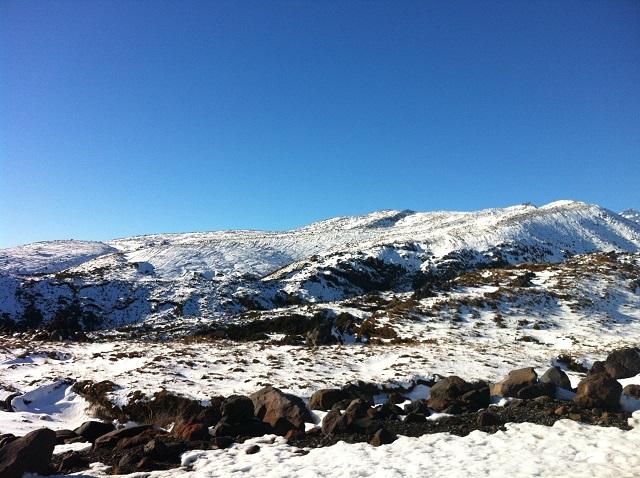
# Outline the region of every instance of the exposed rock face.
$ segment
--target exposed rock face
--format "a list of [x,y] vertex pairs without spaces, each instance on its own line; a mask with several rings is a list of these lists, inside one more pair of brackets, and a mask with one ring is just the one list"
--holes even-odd
[[604,370],[612,377],[618,379],[632,377],[640,373],[640,354],[637,348],[624,348],[622,349],[616,350],[609,354],[604,362]]
[[24,436],[11,441],[0,449],[0,476],[3,478],[21,478],[23,474],[29,472],[45,474],[49,471],[52,454],[56,443],[56,435],[54,431],[44,428],[32,432]]
[[534,369],[530,367],[511,371],[506,378],[492,386],[491,391],[491,395],[499,395],[509,397],[518,397],[518,392],[526,387],[536,384],[537,380],[537,375]]
[[546,383],[552,383],[556,386],[567,390],[571,390],[571,383],[567,374],[558,367],[554,366],[550,368],[540,377],[540,381]]
[[304,422],[312,422],[311,415],[305,404],[300,398],[293,395],[287,394],[276,388],[268,386],[251,395],[256,417],[269,424],[279,434],[286,434],[290,429],[304,430]]
[[431,387],[431,392],[428,402],[429,407],[440,412],[451,409],[452,412],[465,411],[476,411],[489,405],[490,398],[488,385],[483,382],[467,382],[459,377],[455,376],[450,376],[439,381]]
[[617,410],[619,407],[619,401],[622,391],[622,387],[618,381],[606,373],[598,373],[589,375],[578,384],[576,395],[573,400],[579,406],[586,409],[595,408],[600,408],[606,410]]
[[313,410],[320,410],[327,411],[331,409],[333,405],[343,400],[347,400],[349,398],[349,394],[343,390],[339,389],[322,389],[315,392],[311,397],[309,403],[309,408]]

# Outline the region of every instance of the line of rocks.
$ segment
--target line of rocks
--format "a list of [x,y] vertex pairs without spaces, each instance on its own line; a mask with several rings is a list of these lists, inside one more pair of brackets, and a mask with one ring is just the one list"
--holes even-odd
[[[341,440],[348,442],[368,442],[375,446],[393,442],[398,435],[417,436],[429,433],[447,432],[463,436],[474,430],[496,432],[511,422],[530,422],[551,426],[556,420],[567,418],[584,423],[628,429],[629,414],[619,409],[622,388],[616,379],[640,374],[640,355],[637,349],[614,350],[604,362],[597,362],[573,391],[568,377],[559,367],[550,367],[540,378],[532,367],[512,371],[502,380],[493,384],[482,381],[469,382],[455,375],[421,382],[431,387],[429,399],[407,400],[409,390],[397,389],[393,391],[363,382],[351,383],[339,389],[320,389],[311,396],[308,407],[302,399],[269,385],[249,396],[212,397],[209,405],[161,390],[149,401],[137,393],[125,407],[116,407],[108,401],[107,394],[116,386],[109,382],[77,382],[74,388],[95,405],[100,413],[111,421],[135,421],[143,425],[116,429],[111,422],[90,421],[75,430],[38,430],[22,437],[0,434],[0,477],[19,478],[24,472],[67,473],[85,470],[90,463],[101,462],[110,466],[115,474],[179,467],[181,454],[188,450],[224,448],[252,437],[274,434],[285,436],[290,444],[302,448],[332,445]],[[53,447],[58,443],[91,442],[91,450],[68,452],[52,456]],[[310,409],[327,411],[321,423],[306,430],[314,419]],[[501,407],[491,405],[491,396],[510,397],[506,405]],[[373,396],[383,392],[389,393],[387,403],[374,405]],[[625,393],[637,398],[640,385],[625,387]],[[436,420],[427,418],[434,413],[444,413]],[[247,449],[248,454],[259,452],[258,446]]]

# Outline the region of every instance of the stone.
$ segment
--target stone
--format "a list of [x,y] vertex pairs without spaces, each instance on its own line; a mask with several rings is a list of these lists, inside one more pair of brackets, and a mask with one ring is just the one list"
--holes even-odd
[[615,350],[609,354],[604,362],[604,369],[610,376],[616,379],[627,378],[640,374],[640,354],[637,348],[624,348],[622,349]]
[[423,423],[427,421],[427,418],[423,415],[419,413],[413,412],[412,412],[405,416],[404,422],[409,423]]
[[253,393],[250,397],[253,403],[256,417],[268,424],[274,429],[276,433],[282,435],[291,429],[295,429],[304,430],[305,422],[313,422],[312,417],[303,400],[293,395],[285,393],[275,387],[267,386],[257,392]]
[[521,389],[517,393],[517,398],[526,399],[535,399],[543,397],[555,398],[556,386],[553,382],[538,382],[533,384],[528,385]]
[[340,389],[321,389],[312,394],[309,403],[309,408],[315,410],[320,410],[327,411],[331,409],[333,405],[341,401],[349,399],[348,393]]
[[247,447],[247,449],[245,451],[246,454],[255,454],[259,452],[260,451],[260,447],[258,445],[254,444]]
[[33,473],[48,474],[51,464],[51,459],[56,443],[56,437],[55,432],[49,429],[43,428],[29,433],[6,444],[0,450],[0,477],[5,478],[22,478],[23,474],[29,472]]
[[74,430],[75,433],[83,438],[87,441],[93,443],[99,437],[115,430],[114,424],[107,422],[93,421],[89,421],[82,424],[82,425]]
[[487,411],[479,411],[477,418],[477,425],[481,427],[487,427],[491,426],[500,425],[501,423],[500,419],[494,414]]
[[540,378],[540,382],[547,383],[552,383],[556,386],[568,390],[572,389],[570,380],[566,373],[556,366],[551,366]]
[[107,448],[114,447],[122,439],[134,437],[153,427],[150,425],[141,425],[130,427],[112,431],[101,436],[94,441],[94,448]]
[[68,440],[70,440],[78,437],[78,436],[75,432],[71,430],[67,430],[63,429],[64,430],[57,430],[55,431],[56,437],[56,444],[58,445],[63,444]]
[[634,384],[630,384],[625,386],[622,392],[624,394],[630,397],[635,399],[640,400],[640,385]]
[[223,401],[221,408],[221,416],[233,422],[237,422],[250,419],[254,416],[254,405],[251,399],[248,397],[240,395],[232,395]]
[[496,395],[508,397],[518,397],[518,393],[520,390],[537,382],[537,375],[534,369],[530,367],[511,371],[503,380],[493,385],[491,389],[491,395]]
[[336,434],[345,432],[347,428],[346,423],[340,411],[338,410],[330,410],[325,416],[322,421],[322,425],[321,429],[324,434]]
[[622,391],[622,387],[618,381],[606,373],[600,373],[589,375],[579,383],[576,394],[573,400],[575,404],[584,409],[590,409],[595,407],[611,411],[619,409],[619,401]]
[[424,399],[419,399],[409,403],[404,406],[404,412],[407,414],[414,413],[418,413],[425,416],[430,416],[431,412],[428,406],[428,401]]
[[187,441],[208,440],[210,436],[208,427],[201,423],[193,423],[193,424],[182,426],[178,435],[174,433],[174,436]]
[[439,412],[454,413],[460,413],[464,411],[469,411],[474,412],[489,405],[490,399],[489,388],[487,384],[483,382],[467,382],[459,377],[455,376],[451,376],[442,379],[435,383],[431,388],[430,396],[427,402],[429,407]]
[[393,443],[398,437],[392,433],[384,428],[382,428],[376,431],[369,443],[374,446],[379,446]]

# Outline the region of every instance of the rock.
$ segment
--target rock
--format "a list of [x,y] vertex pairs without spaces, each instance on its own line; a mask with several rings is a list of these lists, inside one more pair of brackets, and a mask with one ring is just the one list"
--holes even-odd
[[12,404],[13,399],[20,396],[20,393],[11,393],[2,401],[0,401],[0,408],[4,409],[4,411],[11,412],[15,411],[14,410]]
[[617,410],[619,407],[619,401],[622,390],[622,387],[617,380],[605,373],[591,374],[581,381],[578,386],[576,395],[573,399],[574,403],[582,408],[589,409],[597,407],[606,410]]
[[225,436],[221,436],[219,437],[214,437],[212,440],[214,446],[220,449],[224,449],[228,448],[233,444],[233,440],[231,437]]
[[554,410],[554,414],[558,416],[562,416],[567,414],[568,412],[568,408],[565,406],[563,405],[558,407]]
[[420,399],[411,402],[405,405],[404,408],[405,413],[409,414],[412,413],[417,413],[426,416],[430,416],[431,412],[428,406],[428,401],[424,399]]
[[10,434],[4,434],[0,435],[0,448],[1,448],[7,444],[17,439],[16,435]]
[[48,474],[52,455],[56,442],[56,436],[54,431],[45,428],[31,432],[24,436],[16,439],[5,445],[0,450],[0,476],[3,478],[21,478],[24,473],[28,472],[44,474]]
[[491,395],[498,395],[508,397],[518,397],[518,393],[520,390],[537,382],[537,375],[534,369],[530,367],[511,371],[502,381],[501,381],[493,385],[491,389]]
[[75,470],[75,469],[88,467],[89,463],[85,457],[79,453],[74,451],[71,451],[64,454],[61,459],[58,465],[56,472],[59,473],[63,473],[67,474]]
[[255,410],[255,414],[259,419],[273,427],[276,433],[282,435],[291,429],[295,429],[304,430],[305,422],[313,422],[312,418],[305,404],[300,398],[290,394],[285,394],[280,390],[271,386],[267,386],[250,396]]
[[322,389],[315,392],[311,397],[309,403],[309,409],[328,411],[334,406],[333,405],[341,401],[349,399],[349,395],[344,390],[336,389]]
[[110,432],[114,431],[115,428],[113,424],[108,422],[93,421],[89,421],[82,424],[82,425],[74,430],[75,433],[85,439],[85,440],[93,443],[97,438]]
[[500,419],[494,414],[487,411],[479,411],[477,418],[477,425],[480,427],[486,427],[491,426],[500,425],[501,423]]
[[486,408],[489,404],[490,398],[488,385],[483,382],[470,383],[456,376],[451,376],[442,379],[435,383],[431,389],[430,397],[427,402],[429,407],[437,411],[442,412],[448,409],[447,413],[459,413],[463,411],[476,411],[481,408]]
[[409,423],[423,423],[427,421],[426,416],[422,414],[412,412],[405,416],[404,422]]
[[186,425],[181,428],[178,434],[172,433],[175,436],[181,439],[188,441],[204,440],[208,440],[210,436],[208,427],[201,423],[193,423],[195,424]]
[[221,412],[222,417],[227,419],[232,422],[239,422],[244,420],[248,420],[254,416],[254,405],[251,399],[248,397],[240,395],[231,395],[222,403]]
[[572,389],[570,380],[566,373],[556,366],[551,366],[540,378],[540,382],[547,383],[552,383],[556,386],[568,390]]
[[159,433],[153,429],[148,429],[136,435],[129,437],[122,438],[115,444],[115,449],[119,450],[123,450],[141,446],[145,444],[152,439]]
[[155,470],[161,468],[157,462],[151,458],[146,456],[136,463],[135,468],[136,471],[150,471]]
[[336,434],[345,432],[347,427],[346,422],[339,410],[330,410],[325,416],[322,421],[322,425],[321,429],[324,434]]
[[382,428],[376,431],[369,443],[374,446],[379,446],[392,443],[397,439],[397,436],[392,433],[384,428]]
[[295,439],[299,439],[305,436],[305,432],[301,430],[297,429],[290,429],[289,431],[284,434],[284,438],[288,440]]
[[308,346],[315,347],[323,345],[330,345],[336,343],[337,341],[336,337],[333,334],[333,326],[331,322],[326,322],[306,333],[306,343]]
[[75,432],[71,430],[67,430],[63,429],[64,430],[57,430],[55,431],[56,437],[56,445],[63,444],[68,440],[75,439],[73,438],[78,438],[78,436]]
[[517,393],[517,397],[523,399],[535,399],[543,397],[547,397],[554,398],[556,390],[556,384],[549,382],[538,382],[533,384],[528,385],[521,389]]
[[635,399],[640,400],[640,385],[634,384],[630,384],[625,386],[622,392],[624,394],[630,397]]
[[250,445],[245,451],[246,454],[255,454],[259,452],[260,451],[260,447],[258,445],[254,444],[252,445]]
[[625,378],[629,378],[634,376],[640,374],[640,355],[638,349],[634,348],[624,348],[613,351],[609,354],[604,362],[605,371],[612,377],[618,379]]
[[392,392],[391,394],[390,392],[388,399],[388,403],[394,405],[400,404],[406,401],[407,399],[401,394],[397,392]]
[[154,439],[149,441],[144,445],[143,449],[143,453],[147,456],[154,458],[161,458],[167,455],[168,450],[166,444],[160,440]]
[[255,437],[265,435],[273,432],[272,428],[266,423],[255,417],[236,422],[232,422],[228,418],[224,417],[217,424],[210,433],[213,437]]
[[368,408],[366,414],[369,418],[377,420],[384,420],[393,419],[397,420],[399,415],[403,415],[403,410],[397,406],[387,403],[372,408]]
[[101,436],[94,441],[94,449],[103,448],[109,448],[113,447],[121,440],[125,438],[130,438],[140,434],[147,430],[149,430],[153,427],[150,425],[140,425],[127,428],[124,428],[112,431]]

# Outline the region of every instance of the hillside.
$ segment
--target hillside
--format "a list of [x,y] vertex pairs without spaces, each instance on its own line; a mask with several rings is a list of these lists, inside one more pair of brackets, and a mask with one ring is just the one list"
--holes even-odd
[[640,251],[640,226],[629,214],[625,217],[595,205],[572,201],[559,201],[540,207],[525,205],[471,212],[443,212],[381,211],[362,216],[334,218],[285,232],[235,231],[150,235],[119,239],[103,243],[80,241],[59,241],[38,243],[0,251],[0,314],[20,323],[26,312],[41,316],[44,322],[71,315],[78,317],[88,328],[120,326],[146,320],[172,322],[214,319],[230,320],[248,311],[340,301],[380,292],[404,293],[436,287],[466,271],[527,263],[559,263],[575,255],[611,251],[634,253]]

